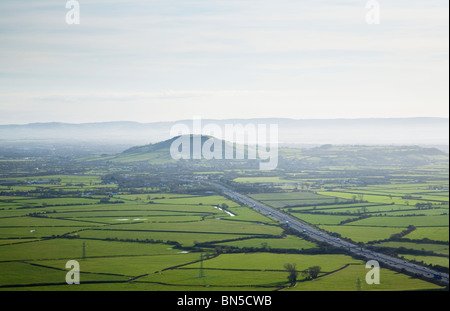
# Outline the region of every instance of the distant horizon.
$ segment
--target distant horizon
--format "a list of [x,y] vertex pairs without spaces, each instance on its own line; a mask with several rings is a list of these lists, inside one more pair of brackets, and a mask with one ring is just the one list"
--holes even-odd
[[[413,119],[437,119],[450,120],[449,117],[420,116],[415,117],[358,117],[320,118],[298,118],[276,117],[252,117],[244,118],[240,117],[219,119],[220,118],[202,118],[202,120],[226,121],[229,120],[281,120],[304,121],[314,121],[337,120],[393,120],[400,119],[398,120]],[[170,123],[192,121],[192,119],[177,119],[179,120],[174,120],[152,121],[146,122],[130,120],[115,120],[103,121],[81,122],[47,121],[41,121],[25,123],[0,123],[0,126],[24,126],[28,125],[49,124],[58,124],[77,125],[90,124],[113,123],[132,123],[143,124],[166,123]]]
[[325,144],[398,144],[448,144],[449,138],[449,119],[440,117],[414,117],[410,118],[361,118],[305,119],[281,118],[253,118],[245,119],[241,118],[229,119],[187,119],[174,121],[154,122],[143,123],[134,121],[119,121],[84,123],[73,123],[55,122],[20,124],[0,125],[0,140],[68,140],[131,143],[135,145],[161,141],[176,136],[171,131],[176,128],[196,134],[201,132],[208,133],[214,128],[214,133],[226,130],[230,126],[244,132],[250,128],[269,127],[276,126],[279,130],[279,143]]

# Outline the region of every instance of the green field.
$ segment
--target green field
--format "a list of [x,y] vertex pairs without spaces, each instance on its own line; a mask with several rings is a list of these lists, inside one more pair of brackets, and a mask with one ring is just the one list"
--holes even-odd
[[[291,231],[288,227],[224,196],[218,190],[201,183],[206,179],[226,183],[240,192],[331,234],[373,247],[425,265],[433,265],[444,271],[448,264],[449,207],[448,202],[448,163],[429,161],[435,155],[410,157],[408,161],[426,160],[424,166],[402,165],[402,156],[397,155],[398,164],[388,166],[364,164],[372,152],[382,155],[383,147],[371,147],[341,146],[306,150],[302,153],[287,149],[280,152],[299,165],[263,173],[253,166],[224,164],[215,166],[200,160],[194,170],[187,161],[175,164],[167,158],[167,154],[159,151],[152,154],[127,153],[66,160],[1,161],[0,182],[0,290],[123,290],[180,291],[211,290],[274,291],[357,290],[357,279],[362,281],[362,290],[428,290],[445,289],[441,286],[382,267],[380,285],[367,285],[364,281],[367,270],[363,261],[340,253],[325,245],[309,240],[307,236]],[[283,266],[293,262],[299,272],[313,266],[321,266],[319,277],[310,281],[300,273],[295,287],[289,289],[288,274]],[[69,286],[65,281],[68,260],[78,260],[81,270],[81,285]],[[333,150],[346,153],[343,158],[329,153]],[[394,152],[397,147],[387,147],[387,151]],[[399,148],[401,154],[410,147]]]
[[426,264],[438,265],[441,266],[449,268],[449,258],[447,257],[428,256],[424,256],[410,255],[404,254],[406,255],[403,255],[405,259],[409,260],[413,260],[417,262],[422,262]]
[[261,238],[257,239],[249,239],[237,241],[230,242],[216,243],[219,245],[238,247],[242,248],[249,247],[254,247],[265,248],[263,247],[274,248],[303,249],[313,248],[316,247],[315,243],[307,241],[298,237],[294,236],[286,236],[286,237],[274,239]]
[[350,216],[339,216],[331,215],[309,214],[303,214],[297,213],[299,214],[293,214],[300,219],[305,221],[311,224],[318,225],[336,225],[345,220],[353,218]]
[[[70,290],[75,288],[65,284],[66,262],[74,259],[79,261],[81,269],[81,285],[76,286],[77,290],[196,290],[264,290],[287,289],[287,280],[283,265],[288,262],[296,263],[300,269],[319,264],[322,269],[320,280],[323,291],[343,285],[343,289],[354,290],[356,275],[363,277],[365,270],[363,263],[344,255],[312,255],[261,253],[245,254],[214,254],[214,247],[281,249],[302,250],[316,248],[316,244],[295,236],[282,236],[282,229],[270,219],[220,196],[179,195],[167,193],[163,195],[149,195],[152,203],[148,204],[147,195],[118,195],[123,204],[66,205],[64,200],[54,201],[55,206],[46,206],[33,209],[42,212],[44,217],[30,217],[28,209],[3,210],[0,214],[0,289],[31,290]],[[384,270],[390,282],[381,289],[417,288],[422,289],[440,288],[428,282],[416,280],[405,281],[403,276]],[[199,267],[200,253],[174,247],[173,241],[184,247],[192,247],[199,243],[213,243],[205,253],[202,276]],[[333,224],[347,218],[346,216],[310,215],[307,221]],[[293,290],[315,288],[316,281],[300,282]],[[213,206],[226,203],[234,216],[226,214]],[[333,276],[345,272],[346,284],[340,284]],[[26,199],[32,203],[41,204],[41,200]]]
[[348,238],[356,242],[361,242],[366,243],[370,241],[388,239],[392,234],[399,233],[406,228],[382,227],[371,227],[359,226],[361,227],[353,226],[342,226],[324,225],[320,225],[319,227],[329,232],[336,233],[340,234],[343,237]]
[[[320,181],[321,186],[319,190],[300,191],[293,189],[279,188],[283,191],[274,193],[252,194],[251,197],[273,207],[280,208],[298,218],[310,224],[315,225],[331,233],[336,233],[357,243],[367,243],[373,241],[385,240],[389,241],[393,235],[399,234],[410,226],[414,226],[414,230],[403,237],[405,241],[426,239],[432,245],[431,249],[442,247],[439,241],[448,241],[449,214],[448,201],[448,181],[439,180],[440,169],[430,166],[423,175],[417,174],[411,178],[425,177],[431,181],[421,183],[414,180],[397,182],[384,185],[359,186],[352,184],[332,184],[332,189],[322,190],[323,180]],[[315,182],[309,178],[308,182],[311,186]],[[399,177],[406,177],[401,174],[393,174]],[[301,181],[301,174],[297,176]],[[392,243],[390,248],[395,248]],[[432,244],[434,240],[437,244]]]
[[404,237],[411,239],[420,239],[427,238],[432,240],[441,241],[449,241],[449,228],[447,227],[426,227],[422,228],[419,228]]
[[309,206],[326,203],[337,203],[348,200],[327,197],[327,196],[303,191],[301,192],[272,193],[259,194],[255,194],[249,195],[254,199],[265,203],[273,207],[278,208],[283,208],[293,206]]
[[425,216],[395,217],[372,217],[356,221],[348,225],[365,226],[369,226],[392,227],[406,227],[409,225],[413,225],[417,227],[448,227],[449,223],[449,217],[444,215],[442,216],[431,216]]
[[384,242],[382,243],[376,244],[373,246],[385,247],[398,248],[402,247],[408,249],[420,250],[427,251],[431,251],[438,254],[449,255],[449,248],[448,244],[427,244],[423,243],[403,242]]

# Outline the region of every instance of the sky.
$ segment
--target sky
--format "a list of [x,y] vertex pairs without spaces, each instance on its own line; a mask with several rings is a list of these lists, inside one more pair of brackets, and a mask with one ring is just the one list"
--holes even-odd
[[301,119],[419,117],[448,117],[449,50],[449,2],[445,0],[371,0],[379,5],[379,24],[369,24],[365,18],[375,10],[366,6],[367,0],[104,0],[79,0],[80,23],[69,25],[66,21],[66,0],[0,0],[0,124],[23,124],[37,122],[62,122],[77,123],[115,121],[131,121],[144,122],[173,121],[197,117],[218,119],[271,117]]

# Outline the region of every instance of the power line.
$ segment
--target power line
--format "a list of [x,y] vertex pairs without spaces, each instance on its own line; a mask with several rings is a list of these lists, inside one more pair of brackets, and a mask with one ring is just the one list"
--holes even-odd
[[203,252],[201,252],[200,261],[200,269],[199,278],[203,278],[204,276],[203,260]]

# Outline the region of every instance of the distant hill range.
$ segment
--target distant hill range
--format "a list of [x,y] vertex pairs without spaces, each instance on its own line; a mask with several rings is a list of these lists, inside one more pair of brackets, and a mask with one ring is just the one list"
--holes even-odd
[[[358,166],[364,167],[371,166],[385,167],[400,166],[414,166],[448,162],[448,154],[436,148],[426,148],[418,146],[345,146],[322,145],[318,147],[308,148],[280,148],[278,153],[279,163],[278,167],[287,169],[296,167],[309,168],[314,168],[334,166],[343,166],[347,167]],[[178,136],[168,140],[148,145],[132,147],[118,154],[104,157],[99,157],[95,160],[118,162],[123,163],[144,162],[157,165],[164,164],[174,164],[178,161],[172,158],[170,151],[171,146],[182,136]],[[236,144],[232,145],[223,140],[215,139],[214,144],[221,147],[222,153],[218,160],[193,159],[193,135],[186,135],[189,147],[189,159],[181,161],[186,165],[192,167],[199,166],[203,168],[207,166],[216,167],[220,165],[241,165],[247,163],[242,167],[253,168],[258,166],[259,158],[248,160],[248,151],[251,147]],[[234,152],[238,149],[244,150],[244,160],[225,160],[224,149],[231,146]],[[213,137],[196,135],[203,147]]]
[[[279,132],[279,143],[283,146],[317,146],[325,144],[405,145],[417,145],[440,146],[449,144],[449,118],[393,118],[383,119],[379,118],[367,119],[307,119],[301,120],[268,118],[261,119],[202,120],[202,125],[215,124],[223,128],[227,124],[278,124]],[[174,124],[181,123],[193,129],[193,120],[184,120],[175,122],[140,123],[134,122],[114,122],[77,124],[59,123],[37,123],[22,125],[0,125],[0,141],[48,141],[75,142],[100,142],[104,144],[125,144],[129,146],[160,142],[171,138],[170,130]]]

